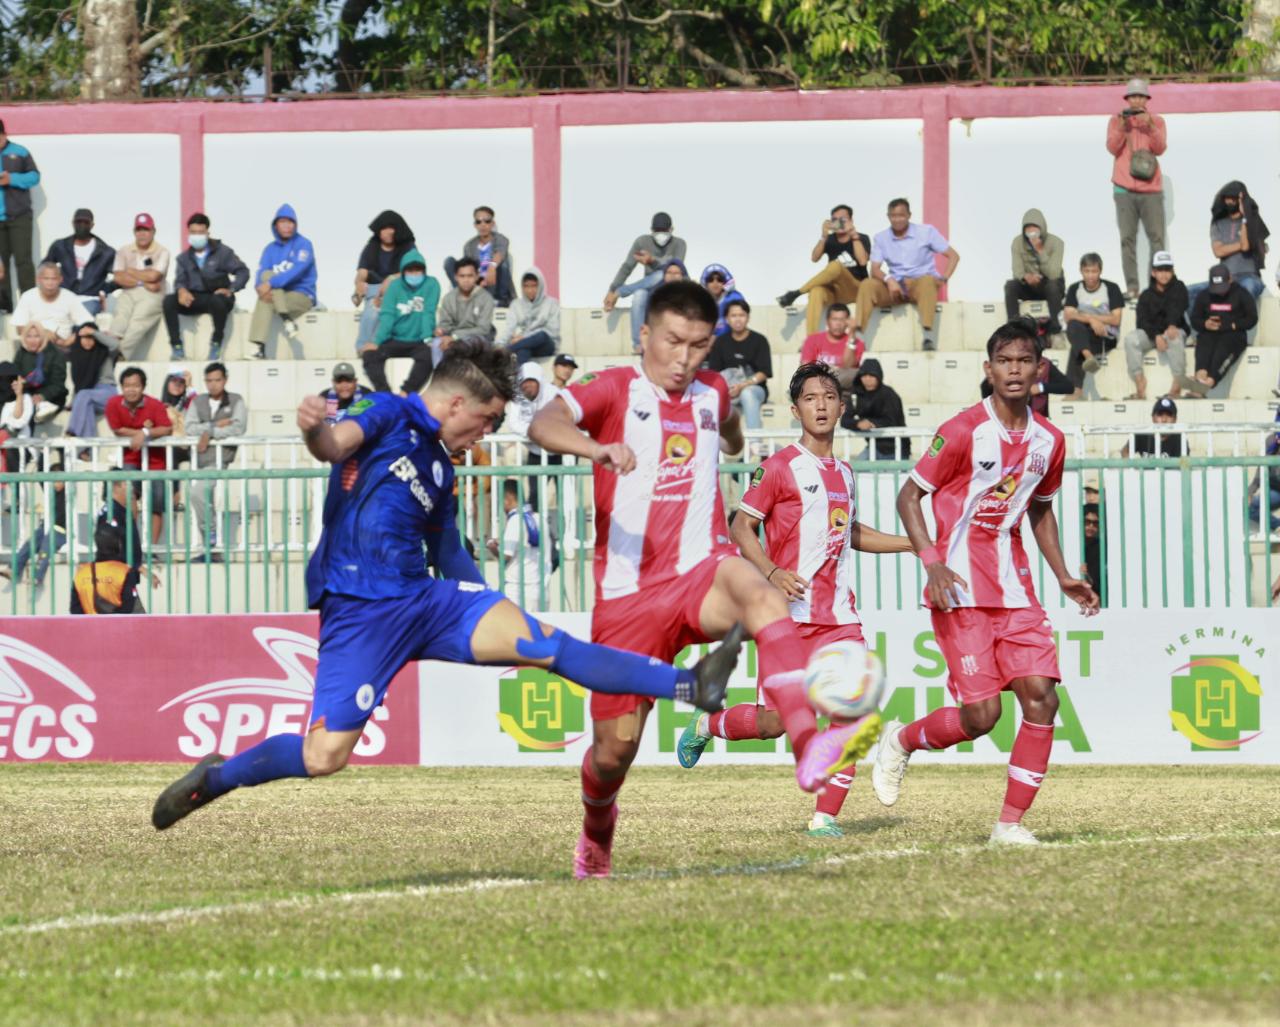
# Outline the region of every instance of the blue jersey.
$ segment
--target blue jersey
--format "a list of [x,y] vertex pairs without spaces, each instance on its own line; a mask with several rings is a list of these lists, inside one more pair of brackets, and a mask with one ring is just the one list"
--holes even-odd
[[365,434],[361,446],[347,461],[333,466],[323,513],[323,533],[306,571],[308,605],[318,608],[325,593],[367,599],[404,597],[431,585],[424,543],[446,577],[480,582],[484,579],[461,547],[457,531],[453,465],[438,436],[439,425],[416,394],[406,399],[389,393],[375,393],[350,405],[344,419],[358,423]]

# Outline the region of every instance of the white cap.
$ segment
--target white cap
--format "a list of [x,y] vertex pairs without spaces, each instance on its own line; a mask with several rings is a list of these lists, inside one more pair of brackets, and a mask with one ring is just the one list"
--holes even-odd
[[1147,80],[1140,78],[1132,78],[1126,87],[1125,98],[1134,95],[1139,95],[1150,98],[1149,86]]
[[1157,251],[1152,259],[1152,268],[1174,268],[1174,261],[1171,253],[1167,251]]
[[171,377],[184,377],[186,373],[186,369],[180,365],[175,363],[176,364],[170,364],[166,374],[166,378]]

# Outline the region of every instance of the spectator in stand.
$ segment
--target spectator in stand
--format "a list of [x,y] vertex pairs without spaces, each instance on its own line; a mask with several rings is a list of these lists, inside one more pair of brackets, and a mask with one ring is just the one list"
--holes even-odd
[[344,417],[346,411],[352,404],[360,401],[371,395],[373,390],[367,389],[358,382],[354,366],[346,361],[337,363],[332,371],[331,387],[318,393],[327,402],[326,421],[331,424],[336,423]]
[[30,151],[8,138],[3,121],[0,121],[0,311],[14,311],[14,303],[10,285],[10,263],[12,259],[19,293],[24,293],[34,288],[36,276],[33,260],[33,225],[31,192],[40,181],[40,175]]
[[715,337],[707,359],[707,368],[720,373],[727,383],[732,404],[741,414],[748,429],[762,429],[761,409],[768,397],[768,381],[772,374],[771,348],[765,336],[749,328],[750,307],[745,299],[734,299],[727,304],[726,313],[728,329]]
[[827,310],[827,330],[807,337],[801,347],[800,364],[821,362],[832,368],[841,384],[842,392],[846,395],[852,388],[865,351],[865,346],[861,338],[848,332],[850,313],[848,306],[842,303],[830,304]]
[[[870,257],[871,279],[859,289],[855,333],[860,341],[874,308],[911,302],[917,306],[923,333],[923,350],[936,350],[935,323],[939,285],[948,281],[955,271],[960,259],[959,255],[945,238],[931,225],[911,223],[909,202],[903,198],[891,200],[888,208],[889,228],[877,233],[873,240]],[[936,268],[935,255],[945,256],[946,269],[939,275]],[[888,265],[888,271],[883,270],[882,264]]]
[[1248,291],[1233,280],[1226,264],[1217,264],[1210,271],[1208,288],[1198,296],[1192,307],[1190,317],[1191,325],[1196,334],[1196,376],[1186,380],[1185,387],[1202,398],[1222,380],[1244,352],[1248,341],[1248,331],[1258,323],[1257,305]]
[[[161,401],[167,406],[173,430],[172,434],[174,438],[186,437],[185,419],[197,395],[193,382],[191,372],[179,365],[171,364],[168,368],[161,392]],[[190,449],[186,447],[169,446],[170,466],[175,468],[190,460]],[[172,482],[172,491],[177,498],[180,486],[178,482]]]
[[125,563],[125,545],[121,533],[109,524],[99,522],[94,535],[95,557],[92,562],[79,565],[74,575],[70,607],[70,614],[140,614],[146,612],[137,593],[140,576],[138,569]]
[[1166,126],[1163,118],[1148,111],[1150,92],[1146,81],[1137,77],[1129,82],[1125,95],[1126,109],[1110,117],[1107,128],[1106,147],[1114,158],[1112,180],[1117,222],[1120,234],[1123,273],[1128,296],[1135,299],[1139,293],[1139,280],[1136,257],[1137,228],[1140,220],[1152,254],[1165,250],[1165,217],[1162,174],[1157,157],[1165,153],[1167,142]]
[[495,333],[493,321],[495,309],[494,298],[486,291],[478,287],[478,266],[472,258],[465,257],[455,263],[454,277],[457,286],[448,293],[440,303],[432,348],[434,358],[437,363],[444,351],[455,341],[474,339],[493,340]]
[[1102,278],[1102,259],[1097,253],[1085,253],[1080,262],[1081,280],[1071,285],[1065,296],[1064,316],[1070,349],[1066,373],[1074,388],[1073,398],[1082,398],[1086,374],[1095,374],[1101,367],[1096,355],[1105,353],[1115,346],[1118,329],[1124,308],[1124,297],[1116,283]]
[[791,307],[801,295],[807,295],[806,332],[811,335],[819,331],[826,306],[834,302],[856,304],[861,286],[868,278],[867,266],[871,245],[869,237],[856,231],[851,205],[840,204],[831,209],[830,218],[822,222],[820,237],[811,251],[811,262],[816,263],[825,255],[829,261],[825,267],[796,290],[790,290],[778,297],[779,304],[785,309]]
[[66,345],[82,330],[93,331],[94,317],[71,291],[62,287],[62,271],[56,263],[43,262],[38,269],[36,287],[23,293],[11,318],[16,337],[21,338],[26,327],[32,323],[42,326],[58,344]]
[[[547,592],[547,582],[552,569],[548,559],[545,577],[543,573],[543,535],[540,519],[534,506],[520,503],[518,483],[512,478],[503,482],[503,505],[505,520],[501,545],[501,552],[504,564],[503,590],[507,597],[524,608],[541,608]],[[486,541],[489,552],[496,558],[499,554],[500,548],[498,539],[491,538]]]
[[[245,435],[248,424],[248,412],[243,397],[227,390],[227,368],[220,362],[212,362],[204,368],[204,377],[207,393],[197,396],[191,405],[185,426],[185,435],[198,440],[195,446],[195,465],[201,469],[222,469],[232,466],[237,448],[230,446],[215,447],[213,442]],[[215,563],[221,559],[220,554],[214,552],[217,542],[217,516],[215,504],[216,483],[212,480],[199,480],[192,483],[190,498],[200,538],[204,541],[208,558]]]
[[23,327],[20,346],[16,350],[14,362],[24,381],[26,395],[33,405],[32,417],[35,423],[45,423],[64,409],[68,398],[66,379],[66,359],[62,350],[55,342],[52,333],[38,323],[32,322]]
[[1190,387],[1186,374],[1186,364],[1188,289],[1176,276],[1171,254],[1163,250],[1153,257],[1150,286],[1140,294],[1136,315],[1137,327],[1124,338],[1124,345],[1128,372],[1135,384],[1135,392],[1126,398],[1140,400],[1145,399],[1147,383],[1142,362],[1143,354],[1153,349],[1166,355],[1173,379],[1169,395],[1177,398],[1182,387]]
[[[164,470],[166,466],[164,447],[149,444],[155,440],[173,434],[173,427],[166,404],[145,394],[146,374],[140,367],[132,366],[125,369],[120,376],[121,393],[108,401],[106,411],[108,425],[116,436],[128,441],[123,463],[127,468],[142,472],[144,465],[150,471]],[[150,483],[151,541],[158,542],[164,519],[165,482],[153,478]],[[142,497],[142,477],[134,481],[135,496]]]
[[[16,555],[12,570],[12,581],[6,588],[7,592],[21,582],[22,577],[31,561],[36,561],[32,570],[31,581],[38,594],[42,589],[52,559],[65,544],[67,538],[66,519],[66,486],[64,482],[55,482],[50,485],[52,509],[44,508],[43,518],[31,536]],[[56,456],[46,470],[51,473],[61,473],[66,469],[61,456]],[[10,577],[10,568],[6,565],[0,565],[0,576]],[[0,410],[0,425],[7,427],[7,419],[4,412]],[[45,500],[45,491],[40,489],[41,502]]]
[[727,330],[726,313],[730,302],[745,299],[737,288],[732,274],[724,265],[713,263],[704,268],[700,277],[701,284],[708,290],[717,303],[718,319],[712,334],[721,334]]
[[296,319],[308,312],[316,302],[317,267],[314,248],[309,239],[297,232],[297,215],[289,203],[279,206],[272,223],[273,242],[264,247],[255,277],[255,286],[258,298],[250,323],[249,342],[256,348],[252,356],[256,359],[266,359],[266,341],[274,315],[280,316],[283,334],[290,340],[296,340],[299,334]]
[[[537,362],[529,361],[521,366],[518,373],[519,394],[507,405],[506,420],[507,430],[525,440],[527,448],[526,466],[561,465],[564,459],[560,453],[547,453],[534,443],[528,440],[528,428],[537,412],[555,400],[560,394],[561,390],[545,381],[542,368]],[[532,475],[527,480],[528,501],[534,510],[539,509],[538,492],[538,475]],[[555,483],[553,479],[548,485],[554,488]]]
[[[1176,458],[1190,454],[1187,437],[1179,432],[1160,432],[1158,436],[1154,433],[1136,433],[1133,437],[1132,454],[1142,457],[1167,457]],[[1156,400],[1152,413],[1152,423],[1157,426],[1177,424],[1177,405],[1169,396],[1163,396]],[[1127,458],[1131,451],[1130,446],[1127,442],[1122,448],[1121,454],[1122,458]]]
[[420,391],[429,378],[433,364],[431,342],[436,332],[436,311],[441,287],[435,278],[427,275],[425,257],[414,247],[401,257],[399,277],[387,283],[374,339],[360,350],[363,368],[376,391],[391,392],[384,368],[387,360],[396,357],[409,357],[413,362],[410,372],[401,388],[401,394],[406,396]]
[[[10,440],[30,438],[34,407],[32,400],[26,393],[26,384],[16,364],[6,361],[0,363],[0,428]],[[21,452],[13,449],[0,449],[0,470],[10,472],[19,471],[23,462]]]
[[534,358],[544,358],[553,355],[560,341],[560,306],[557,300],[547,294],[544,277],[540,269],[535,266],[530,268],[521,276],[521,296],[512,303],[506,320],[496,339],[497,343],[508,347],[518,364]]
[[[1249,292],[1255,301],[1266,291],[1262,276],[1268,245],[1269,229],[1260,214],[1257,204],[1241,181],[1228,182],[1216,195],[1211,210],[1210,240],[1214,256],[1228,268],[1234,281]],[[1209,283],[1205,282],[1189,286],[1189,304],[1192,305]]]
[[[494,300],[496,306],[505,308],[513,301],[515,293],[511,269],[511,260],[508,238],[496,231],[496,223],[494,210],[487,206],[480,206],[473,213],[473,221],[477,234],[464,245],[463,256],[474,262],[479,276],[479,283]],[[457,287],[456,271],[461,262],[447,256],[443,265],[445,273],[451,285]]]
[[[123,541],[123,558],[129,566],[140,570],[149,558],[144,549],[136,520],[137,504],[127,481],[114,481],[106,484],[106,501],[97,514],[96,526],[109,525],[119,532]],[[153,573],[150,580],[155,587],[161,587],[161,578]],[[114,467],[115,472],[124,468]]]
[[[906,427],[905,414],[900,397],[894,389],[883,382],[883,372],[879,361],[872,357],[861,362],[852,396],[852,403],[845,407],[841,420],[842,426],[853,432],[868,432],[876,429]],[[859,455],[859,459],[904,460],[911,456],[910,438],[879,437],[868,441],[867,445]]]
[[552,384],[561,389],[567,388],[578,366],[572,355],[561,353],[555,357],[552,368],[553,378]]
[[191,316],[208,313],[212,318],[213,327],[209,357],[214,360],[220,357],[228,318],[235,304],[235,294],[248,283],[249,269],[228,245],[210,236],[210,220],[204,213],[195,213],[188,220],[188,247],[176,258],[175,291],[164,298],[162,307],[173,358],[186,359],[180,334],[179,313]]
[[[684,280],[689,277],[687,269],[682,260],[673,257],[662,262],[647,274],[633,283],[622,285],[613,290],[614,303],[609,303],[606,298],[605,311],[611,311],[617,299],[627,298],[638,293],[644,293],[643,299],[647,306],[647,295],[662,284],[672,281]],[[634,342],[634,317],[633,319],[633,352],[640,352]]]
[[66,432],[69,437],[92,438],[97,437],[97,417],[105,413],[106,404],[117,392],[114,368],[121,347],[114,335],[101,331],[91,334],[82,334],[72,343],[67,352],[73,390],[71,410]]
[[79,298],[85,309],[95,316],[103,310],[107,292],[114,288],[109,280],[115,263],[115,250],[93,233],[94,219],[91,209],[82,208],[75,210],[72,223],[73,235],[53,241],[44,261],[58,264],[62,272],[62,285]]
[[372,341],[378,326],[383,293],[388,283],[399,277],[402,259],[415,246],[415,236],[403,217],[393,210],[384,210],[369,225],[371,235],[359,258],[352,299],[355,307],[363,306],[359,321],[355,345],[357,354]]
[[116,292],[116,301],[111,323],[112,334],[119,342],[118,350],[128,359],[133,358],[139,345],[164,316],[166,281],[171,259],[169,251],[155,241],[155,224],[150,214],[140,213],[135,218],[133,231],[134,241],[116,250],[113,268],[113,282]]
[[1004,291],[1007,320],[1012,321],[1020,317],[1020,300],[1044,300],[1048,306],[1051,333],[1061,331],[1060,318],[1065,292],[1064,267],[1064,243],[1058,236],[1048,233],[1046,220],[1040,209],[1032,208],[1023,213],[1021,233],[1011,241],[1012,278],[1005,283]]
[[1102,554],[1100,505],[1096,502],[1087,502],[1082,509],[1082,516],[1084,561],[1080,568],[1081,577],[1087,581],[1099,596],[1103,606],[1107,606],[1107,590],[1103,571]]
[[686,251],[686,240],[673,235],[673,224],[670,215],[659,211],[652,217],[650,233],[638,236],[631,245],[628,256],[622,263],[611,284],[603,302],[603,309],[608,312],[613,310],[619,297],[619,289],[624,285],[638,263],[646,269],[646,274],[631,292],[630,324],[634,352],[640,351],[640,329],[644,322],[650,293],[665,281],[664,277],[653,277],[659,272],[665,273],[664,265],[672,260],[679,261],[682,269]]
[[[1033,411],[1046,419],[1050,419],[1049,394],[1070,395],[1074,390],[1072,383],[1044,354],[1048,342],[1046,326],[1038,320],[1024,317],[1023,321],[1034,322],[1037,333],[1037,350],[1039,357],[1036,378],[1030,387],[1030,406]],[[993,395],[993,387],[989,378],[984,377],[980,385],[980,395],[985,399]]]

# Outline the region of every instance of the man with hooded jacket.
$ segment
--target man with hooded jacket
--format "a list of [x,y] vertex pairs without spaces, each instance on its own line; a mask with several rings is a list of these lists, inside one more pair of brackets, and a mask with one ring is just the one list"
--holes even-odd
[[396,211],[388,209],[381,212],[369,225],[371,235],[360,254],[353,289],[353,303],[357,307],[363,306],[357,331],[356,350],[358,354],[372,340],[377,329],[381,307],[381,297],[389,282],[398,276],[402,258],[415,244],[415,236],[405,219]]
[[[842,427],[855,432],[861,432],[884,428],[905,427],[904,409],[899,393],[883,382],[883,372],[879,361],[873,358],[862,360],[851,397],[852,401],[846,408],[841,420]],[[874,458],[883,460],[906,459],[910,457],[910,439],[885,437],[867,441],[868,445],[861,455],[861,459],[871,459],[874,446]]]
[[560,344],[560,306],[557,300],[547,294],[544,276],[538,267],[532,265],[521,277],[521,294],[510,306],[507,318],[495,341],[508,348],[520,365],[532,359],[553,356]]
[[312,308],[316,301],[317,266],[312,242],[297,232],[297,216],[292,206],[286,202],[278,208],[272,223],[273,241],[264,248],[254,277],[258,300],[252,315],[249,332],[249,341],[257,350],[251,355],[257,359],[266,359],[265,345],[273,315],[280,315],[283,333],[291,340],[296,339],[299,333],[296,320]]
[[1023,213],[1021,233],[1012,240],[1011,251],[1012,278],[1005,283],[1004,290],[1007,320],[1016,320],[1020,315],[1019,303],[1023,300],[1044,300],[1048,303],[1051,331],[1060,331],[1060,317],[1065,291],[1065,281],[1063,265],[1064,244],[1060,237],[1048,233],[1046,220],[1040,209],[1032,208]]
[[437,279],[427,275],[425,259],[419,250],[412,248],[401,257],[398,276],[390,281],[383,296],[377,328],[372,341],[361,348],[361,359],[367,375],[376,391],[391,392],[385,371],[385,362],[392,357],[410,357],[413,361],[412,368],[400,391],[405,395],[413,395],[424,387],[431,373],[433,362],[430,342],[436,329],[436,313],[441,291]]

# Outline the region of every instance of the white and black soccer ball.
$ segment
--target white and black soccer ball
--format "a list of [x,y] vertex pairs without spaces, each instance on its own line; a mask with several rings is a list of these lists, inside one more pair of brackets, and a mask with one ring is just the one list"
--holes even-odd
[[851,640],[844,640],[820,646],[812,655],[805,671],[805,686],[809,702],[818,713],[837,720],[853,720],[875,711],[878,707],[883,694],[885,679],[884,667],[878,656],[863,643]]

